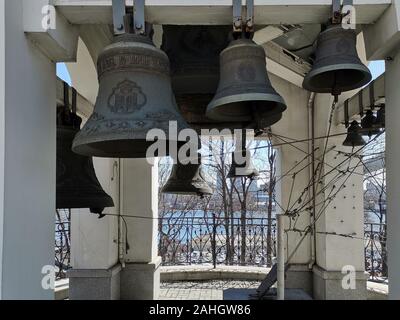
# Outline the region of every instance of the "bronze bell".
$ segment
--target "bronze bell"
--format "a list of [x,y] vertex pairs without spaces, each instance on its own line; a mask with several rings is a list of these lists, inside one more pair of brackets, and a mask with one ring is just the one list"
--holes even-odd
[[202,197],[206,195],[211,195],[213,191],[204,178],[203,173],[201,167],[201,156],[199,153],[197,164],[193,163],[185,164],[178,163],[173,165],[172,171],[170,176],[166,184],[162,189],[162,193],[168,194],[187,195],[196,195]]
[[73,139],[78,132],[82,121],[76,114],[66,111],[64,107],[59,107],[57,111],[57,149],[56,184],[56,209],[90,208],[92,213],[101,214],[106,207],[114,207],[113,200],[102,188],[96,176],[91,157],[83,156],[73,153],[71,149]]
[[[245,149],[242,150],[244,151],[235,151],[232,155],[232,164],[231,166],[227,177],[232,178],[247,177],[252,179],[260,175],[257,169],[255,168],[251,159],[251,156],[249,151]],[[238,160],[240,155],[244,160],[245,158],[245,162],[241,161]]]
[[377,112],[377,117],[376,122],[380,129],[381,128],[385,128],[385,105],[382,105],[378,111]]
[[347,136],[344,142],[343,141],[343,146],[347,146],[351,147],[362,146],[366,143],[362,136],[360,132],[361,128],[358,123],[357,121],[353,121],[349,127]]
[[[159,138],[160,142],[166,141],[167,150],[164,155],[160,153],[156,156],[164,156],[169,154],[168,146],[170,129],[169,128],[170,121],[176,121],[178,132],[188,127],[186,122],[179,113],[171,87],[169,63],[167,55],[162,51],[154,46],[153,42],[147,36],[132,34],[125,34],[115,37],[113,43],[105,48],[99,56],[97,66],[99,81],[99,91],[93,114],[76,137],[73,143],[73,151],[82,155],[115,158],[146,158],[146,151],[153,141],[146,141],[146,135],[150,129],[161,129],[165,134],[165,138]],[[175,137],[172,142],[177,142],[178,147],[184,143]]]
[[370,71],[361,61],[357,53],[356,44],[356,34],[355,30],[349,29],[344,29],[339,25],[330,25],[327,29],[320,34],[317,41],[316,58],[312,69],[306,76],[303,83],[303,88],[309,91],[320,93],[330,93],[336,96],[344,92],[359,88],[368,83],[372,78]]
[[239,122],[252,122],[256,123],[256,128],[264,128],[270,126],[280,120],[280,116],[286,109],[286,105],[282,97],[273,88],[268,77],[266,66],[266,57],[264,49],[249,39],[240,38],[231,42],[228,47],[221,52],[220,57],[220,79],[217,92],[213,99],[207,107],[207,116],[212,119],[220,121]]
[[366,114],[362,120],[361,121],[361,126],[363,130],[363,135],[371,137],[373,135],[380,133],[379,125],[377,121],[377,117],[374,115],[372,110],[367,110]]

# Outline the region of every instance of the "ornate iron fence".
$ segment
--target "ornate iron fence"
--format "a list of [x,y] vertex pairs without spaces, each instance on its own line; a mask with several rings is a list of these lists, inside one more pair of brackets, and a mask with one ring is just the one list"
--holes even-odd
[[70,248],[71,226],[71,214],[70,210],[56,210],[55,236],[55,257],[56,275],[56,279],[60,279],[65,278],[66,272],[70,267]]
[[[159,254],[162,258],[163,265],[182,265],[211,264],[215,266],[218,264],[264,266],[271,265],[272,259],[276,253],[275,247],[276,241],[276,222],[273,218],[270,223],[270,232],[268,232],[268,218],[246,218],[244,222],[241,218],[232,218],[226,219],[213,216],[207,217],[195,217],[183,217],[177,218],[169,217],[160,219],[159,226]],[[268,236],[270,236],[270,245],[268,245]],[[245,233],[245,240],[242,239]]]
[[[271,219],[270,226],[271,247],[268,243],[268,218],[246,218],[245,223],[238,217],[226,219],[213,216],[209,217],[195,217],[166,217],[159,220],[159,229],[158,246],[163,265],[186,265],[207,264],[214,265],[221,264],[236,265],[269,266],[272,258],[276,257],[276,219]],[[380,281],[387,279],[386,224],[374,223],[364,223],[365,253],[365,267],[371,278]],[[55,228],[55,255],[56,275],[57,279],[65,278],[65,273],[70,267],[70,239],[71,233],[70,210],[57,210]],[[242,230],[244,226],[246,239],[242,242]],[[240,255],[245,254],[245,259]]]
[[370,274],[370,278],[375,280],[382,281],[387,279],[387,259],[386,236],[386,224],[374,223],[364,223],[365,262],[365,266],[366,270]]

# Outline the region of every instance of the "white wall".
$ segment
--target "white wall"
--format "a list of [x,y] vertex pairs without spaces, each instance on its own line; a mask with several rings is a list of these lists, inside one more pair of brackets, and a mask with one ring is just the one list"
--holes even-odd
[[[0,0],[0,147],[0,177],[1,181],[3,180],[4,170],[4,162],[5,158],[4,154],[4,150],[5,136],[5,121],[4,117],[5,113],[5,31],[5,0]],[[0,300],[2,297],[2,262],[3,242],[3,238],[4,237],[0,236]],[[4,234],[3,233],[3,228],[4,210],[3,206],[0,206],[0,235]],[[0,204],[4,204],[4,183],[2,182],[0,184]]]
[[[55,176],[56,166],[56,131],[55,92],[56,76],[55,65],[39,52],[26,38],[23,28],[23,9],[21,0],[6,1],[2,0],[0,4],[0,18],[4,13],[5,4],[5,28],[0,28],[0,61],[5,61],[5,79],[0,80],[0,114],[1,134],[0,157],[4,159],[4,164],[0,161],[0,190],[3,195],[0,199],[0,217],[3,227],[0,231],[1,257],[1,298],[6,299],[51,299],[55,296],[53,290],[44,290],[41,285],[42,277],[42,267],[46,265],[54,265]],[[4,40],[6,45],[4,52]]]
[[[71,264],[74,269],[107,269],[113,267],[118,261],[118,218],[114,216],[107,216],[101,219],[96,215],[92,214],[89,209],[78,209],[72,211],[71,220]],[[97,177],[106,193],[110,195],[114,201],[115,207],[105,209],[104,213],[113,215],[118,214],[119,206],[119,189],[118,160],[97,158],[95,157],[93,161]]]

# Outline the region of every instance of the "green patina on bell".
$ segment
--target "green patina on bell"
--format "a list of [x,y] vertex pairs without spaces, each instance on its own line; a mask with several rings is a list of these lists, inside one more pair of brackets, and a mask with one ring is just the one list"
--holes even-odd
[[83,128],[77,135],[73,143],[73,151],[82,155],[113,158],[145,158],[148,147],[155,141],[147,141],[146,137],[150,129],[161,129],[165,136],[159,138],[158,142],[165,142],[166,150],[155,155],[160,156],[169,155],[169,142],[176,142],[179,148],[186,141],[178,141],[178,137],[173,132],[170,137],[170,122],[175,120],[178,133],[188,127],[178,110],[172,90],[171,85],[169,62],[167,55],[162,51],[154,46],[153,42],[147,36],[131,34],[125,34],[115,37],[111,45],[107,46],[99,56],[97,68],[99,80],[99,91],[93,113]]
[[372,79],[370,71],[361,61],[358,55],[356,45],[356,40],[357,36],[355,30],[351,29],[344,29],[339,25],[331,25],[319,35],[317,42],[316,58],[312,69],[305,77],[303,83],[303,88],[309,91],[320,93],[330,93],[334,95],[339,95],[344,92],[363,87]]
[[221,52],[220,59],[220,79],[218,88],[214,98],[207,107],[207,116],[212,119],[220,121],[233,122],[252,122],[256,123],[256,128],[265,128],[270,126],[280,120],[282,114],[287,108],[283,99],[275,90],[272,86],[267,74],[266,65],[266,55],[263,47],[259,46],[250,39],[241,38],[232,41],[228,47]]

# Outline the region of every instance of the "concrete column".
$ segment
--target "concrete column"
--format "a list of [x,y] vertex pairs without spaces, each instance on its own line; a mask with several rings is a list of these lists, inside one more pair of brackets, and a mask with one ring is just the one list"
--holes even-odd
[[387,181],[387,231],[388,261],[389,283],[389,299],[396,300],[400,300],[400,278],[399,274],[400,270],[400,200],[399,194],[400,186],[400,172],[399,168],[400,158],[400,149],[398,146],[398,139],[400,135],[400,128],[399,124],[400,116],[400,92],[399,88],[400,74],[400,52],[393,56],[393,60],[386,63],[385,85],[386,95],[386,159]]
[[[73,269],[68,272],[68,276],[70,280],[69,298],[72,300],[92,300],[97,299],[104,300],[119,299],[120,295],[119,287],[120,283],[120,275],[121,267],[118,261],[118,216],[107,216],[101,219],[97,216],[90,213],[89,209],[72,210],[71,221],[71,257]],[[115,159],[106,159],[94,158],[94,165],[98,179],[104,189],[114,200],[115,208],[105,208],[104,214],[118,215],[119,169],[119,160]]]
[[146,159],[123,159],[121,167],[121,213],[124,217],[126,223],[127,241],[124,260],[125,264],[121,276],[121,299],[131,299],[154,300],[158,299],[160,279],[160,272],[159,267],[162,259],[157,254],[158,206],[158,159],[154,159],[154,164],[149,164]]
[[[356,157],[349,158],[337,151],[351,152],[351,148],[342,146],[345,136],[337,138],[330,138],[327,148],[335,147],[333,151],[326,152],[324,172],[318,186],[324,190],[319,197],[316,216],[316,264],[314,268],[313,284],[314,298],[327,300],[336,299],[366,299],[366,284],[367,276],[365,272],[364,249],[364,219],[363,196],[363,166]],[[348,169],[350,172],[344,175],[338,174],[338,169],[345,173]],[[352,272],[350,276],[346,274]],[[353,281],[354,286],[350,285]]]
[[44,266],[54,266],[55,186],[56,180],[56,77],[55,64],[40,52],[25,36],[23,26],[23,0],[0,0],[0,299],[54,299],[54,290],[48,287],[49,281],[42,281],[46,274],[41,274]]
[[[292,145],[288,143],[294,139],[307,139],[309,135],[309,115],[307,106],[309,97],[309,93],[294,85],[286,81],[275,76],[271,76],[271,80],[275,88],[284,98],[288,106],[288,108],[283,115],[282,120],[272,127],[273,140],[276,145],[284,144],[278,148],[278,153],[277,164],[278,168],[277,177],[278,181],[277,190],[277,214],[296,214],[295,210],[299,208],[309,200],[309,191],[304,192],[310,181],[310,172],[308,164],[311,162],[311,158],[307,155],[309,151],[309,145],[307,142],[303,143],[296,143]],[[302,240],[303,235],[293,229],[303,230],[311,224],[310,214],[307,210],[303,210],[295,220],[285,219],[285,261],[287,262],[288,257],[294,253],[289,263],[291,267],[286,271],[285,288],[303,288],[308,294],[312,295],[312,272],[310,268],[310,263],[312,259],[312,248],[311,235],[309,234]]]

